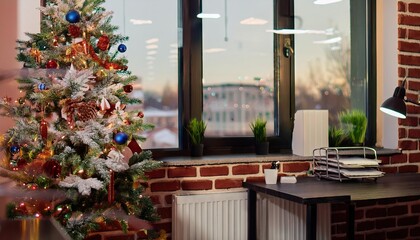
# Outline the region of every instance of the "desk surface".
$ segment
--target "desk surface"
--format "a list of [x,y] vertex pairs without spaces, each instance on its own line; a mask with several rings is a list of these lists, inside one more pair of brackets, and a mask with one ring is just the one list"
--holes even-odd
[[350,202],[368,200],[386,199],[410,197],[420,197],[420,174],[409,174],[387,174],[383,177],[377,179],[377,181],[343,181],[343,182],[314,178],[316,177],[306,177],[298,178],[297,184],[282,184],[278,183],[273,185],[262,183],[256,183],[244,182],[243,187],[259,192],[264,193],[299,203],[306,204],[321,203],[344,202]]

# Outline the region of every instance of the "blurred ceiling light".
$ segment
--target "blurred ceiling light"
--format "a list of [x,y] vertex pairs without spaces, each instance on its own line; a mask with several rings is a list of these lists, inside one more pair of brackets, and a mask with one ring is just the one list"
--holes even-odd
[[319,5],[323,5],[330,4],[340,2],[343,0],[316,0],[312,3]]
[[178,57],[178,55],[169,55],[168,58],[171,59],[177,59]]
[[198,15],[197,13],[197,18],[208,19],[215,19],[220,18],[220,14],[214,13],[199,13]]
[[146,49],[157,49],[158,47],[158,45],[152,44],[148,45],[146,45]]
[[147,55],[156,55],[157,53],[157,51],[149,51],[148,50]]
[[157,59],[153,56],[147,56],[146,59],[149,60],[154,60]]
[[331,44],[341,42],[342,38],[340,37],[336,37],[334,38],[327,39],[325,40],[315,41],[312,43],[319,44]]
[[177,54],[178,53],[178,49],[171,49],[170,52],[172,54]]
[[264,25],[269,21],[262,19],[260,19],[251,17],[246,19],[245,19],[241,21],[240,20],[240,24],[247,25]]
[[150,20],[134,19],[130,19],[130,22],[134,25],[139,25],[152,24],[152,21]]
[[159,39],[157,38],[153,38],[146,40],[146,43],[149,44],[155,43],[159,41]]
[[178,48],[178,44],[176,43],[172,43],[174,44],[170,44],[170,47],[174,48]]
[[223,52],[227,50],[223,48],[208,48],[210,49],[205,49],[204,52],[207,53],[214,53]]

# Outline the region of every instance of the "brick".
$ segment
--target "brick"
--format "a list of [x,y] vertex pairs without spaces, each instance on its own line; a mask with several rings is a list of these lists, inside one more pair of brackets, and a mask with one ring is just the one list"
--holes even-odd
[[229,174],[229,170],[228,166],[214,166],[210,167],[201,167],[200,170],[200,176],[224,176]]
[[364,231],[373,230],[375,227],[375,221],[369,220],[365,221],[362,221],[357,223],[356,226],[356,231]]
[[157,195],[154,195],[150,196],[150,198],[152,202],[154,205],[158,205],[161,204],[160,198],[161,197]]
[[346,205],[342,203],[332,203],[331,206],[331,210],[332,212],[341,211],[346,211]]
[[419,216],[404,216],[406,217],[401,217],[397,219],[397,225],[400,226],[406,226],[415,225],[419,223]]
[[401,173],[417,173],[418,171],[418,166],[416,165],[405,165],[407,166],[402,166],[398,167],[398,172]]
[[403,52],[410,52],[415,53],[420,51],[420,44],[415,42],[398,41],[398,50],[399,50]]
[[387,215],[389,216],[393,216],[404,215],[408,213],[408,206],[406,205],[400,205],[396,206],[393,206],[387,209]]
[[344,235],[342,236],[331,236],[331,240],[345,240],[348,238]]
[[395,199],[381,199],[377,200],[378,205],[386,205],[393,204],[397,203],[397,200]]
[[413,237],[419,237],[420,235],[420,227],[413,227],[415,228],[411,228],[410,231],[410,236]]
[[386,235],[387,239],[406,239],[408,236],[408,229],[404,228],[406,229],[400,229],[388,231]]
[[166,181],[151,183],[151,191],[154,192],[172,191],[175,191],[180,190],[180,181],[176,180],[172,180],[174,181]]
[[[354,238],[354,240],[365,240],[365,235],[363,234],[359,234],[355,233]],[[349,238],[346,237],[345,239],[347,240]]]
[[165,198],[166,205],[167,204],[172,204],[172,197],[174,196],[170,195],[166,195]]
[[[409,68],[408,71],[408,77],[415,78],[420,78],[420,69],[416,68]],[[409,89],[413,90],[417,90],[420,89],[420,88],[416,87],[415,86],[415,85],[420,84],[420,82],[417,81],[419,80],[415,80],[413,81],[408,81],[408,83]],[[420,41],[420,31],[414,30],[410,30],[410,33],[414,33],[418,34],[418,37]],[[415,84],[412,86],[410,86],[410,82],[411,83]],[[404,76],[401,77],[405,77],[405,74]]]
[[404,150],[417,150],[417,141],[409,140],[400,140],[398,145],[400,146],[398,147]]
[[[406,104],[406,106],[407,114],[412,115],[416,114],[420,114],[420,107],[417,106],[413,104],[408,104],[410,103]],[[413,85],[415,84],[410,84]],[[420,82],[419,85],[420,86]],[[420,89],[420,87],[418,88]]]
[[415,163],[420,162],[420,153],[409,153],[408,158],[410,163]]
[[396,226],[396,219],[395,217],[392,217],[388,218],[384,218],[376,219],[375,222],[376,229],[380,229],[391,228]]
[[232,174],[235,175],[255,174],[259,173],[259,165],[255,165],[244,164],[242,165],[233,166],[232,169]]
[[356,209],[355,212],[355,220],[360,220],[364,219],[365,215],[364,217],[364,213],[365,211],[361,209]]
[[168,177],[171,178],[189,177],[196,177],[197,175],[197,171],[196,167],[179,167],[175,168],[172,168],[168,169]]
[[310,164],[307,162],[294,162],[292,163],[283,163],[282,166],[283,172],[301,172],[308,171],[310,167]]
[[420,32],[419,30],[415,30],[411,29],[409,30],[408,31],[408,38],[411,39],[416,40],[420,40]]
[[172,218],[172,207],[159,207],[161,208],[157,208],[157,212],[162,220],[164,219],[168,219]]
[[405,154],[400,154],[392,156],[391,155],[390,162],[391,164],[406,163],[407,163],[407,155]]
[[265,182],[265,177],[261,176],[262,177],[248,177],[246,178],[246,182]]
[[357,208],[362,207],[367,207],[374,206],[378,203],[377,202],[376,200],[364,200],[362,201],[358,201],[356,202],[356,206]]
[[399,128],[398,131],[398,135],[399,139],[406,138],[407,134],[407,129],[405,128]]
[[416,26],[420,26],[420,17],[414,16],[409,15],[399,14],[398,19],[399,26],[400,25]]
[[405,40],[407,33],[407,29],[399,27],[398,30],[398,38],[404,38]]
[[264,172],[264,169],[270,169],[271,168],[271,164],[265,164],[261,165],[261,172]]
[[379,156],[378,158],[381,162],[382,165],[385,165],[390,163],[390,157],[388,156]]
[[414,213],[420,213],[420,204],[413,204],[411,207],[411,212]]
[[345,223],[339,223],[341,224],[336,224],[336,233],[339,234],[345,234],[347,231],[347,224]]
[[163,223],[153,223],[152,226],[153,224],[153,229],[154,229],[159,232],[161,230],[167,231],[165,232],[167,233],[171,233],[172,231],[172,223],[170,222],[165,222]]
[[164,178],[166,173],[165,169],[158,169],[148,172],[145,173],[145,174],[147,178],[152,179]]
[[416,56],[406,55],[399,54],[398,57],[398,63],[402,65],[406,65],[419,66],[420,64],[420,57]]
[[411,4],[408,4],[408,11],[414,13],[420,13],[420,4],[413,3],[409,3]]
[[332,213],[331,216],[331,223],[343,223],[344,221],[344,224],[347,220],[346,215],[347,217],[346,212],[341,212],[337,213]]
[[104,240],[136,240],[136,236],[135,233],[125,233],[121,232],[120,234],[112,235],[107,235],[103,236],[104,238]]
[[365,214],[366,216],[366,218],[372,218],[385,217],[386,215],[386,208],[381,208],[375,207],[377,208],[367,209]]
[[215,188],[218,189],[225,189],[234,188],[238,188],[242,187],[242,185],[243,179],[216,179],[215,182]]
[[420,129],[408,129],[408,136],[409,138],[420,139]]
[[[402,78],[404,78],[406,75],[406,68],[400,67],[398,67],[398,76]],[[396,85],[401,86],[402,82],[403,81],[398,80],[398,84]]]
[[381,167],[380,170],[386,173],[396,173],[398,172],[398,168],[396,167]]
[[402,2],[403,1],[398,1],[398,11],[401,12],[406,12],[407,10],[406,3]]
[[102,240],[102,235],[97,233],[93,234],[89,234],[84,240]]
[[365,236],[365,240],[375,240],[386,239],[386,236],[384,231],[380,231],[382,232],[377,232],[367,233]]
[[212,185],[213,185],[211,180],[184,180],[186,181],[182,181],[181,185],[183,190],[208,190],[212,189]]

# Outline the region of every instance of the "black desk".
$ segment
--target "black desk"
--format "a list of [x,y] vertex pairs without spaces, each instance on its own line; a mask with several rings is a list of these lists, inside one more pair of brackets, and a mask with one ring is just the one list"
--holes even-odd
[[316,235],[317,203],[347,203],[348,220],[347,239],[354,239],[354,202],[359,201],[368,200],[389,199],[411,197],[420,197],[420,174],[388,174],[383,177],[376,180],[378,181],[348,182],[342,182],[326,180],[319,180],[313,177],[306,177],[298,178],[297,184],[282,184],[268,185],[264,183],[256,183],[244,182],[243,187],[248,188],[248,239],[252,240],[256,239],[256,193],[258,192],[266,194],[306,205],[307,216],[306,223],[307,227],[306,234],[306,240],[316,240]]

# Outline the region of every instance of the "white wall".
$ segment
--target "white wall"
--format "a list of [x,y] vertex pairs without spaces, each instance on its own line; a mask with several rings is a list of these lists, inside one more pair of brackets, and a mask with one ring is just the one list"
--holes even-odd
[[380,105],[388,98],[391,97],[398,82],[398,64],[397,60],[398,54],[397,45],[398,41],[397,0],[378,0],[377,3],[377,145],[394,149],[398,148],[398,119],[385,114],[379,110]]

